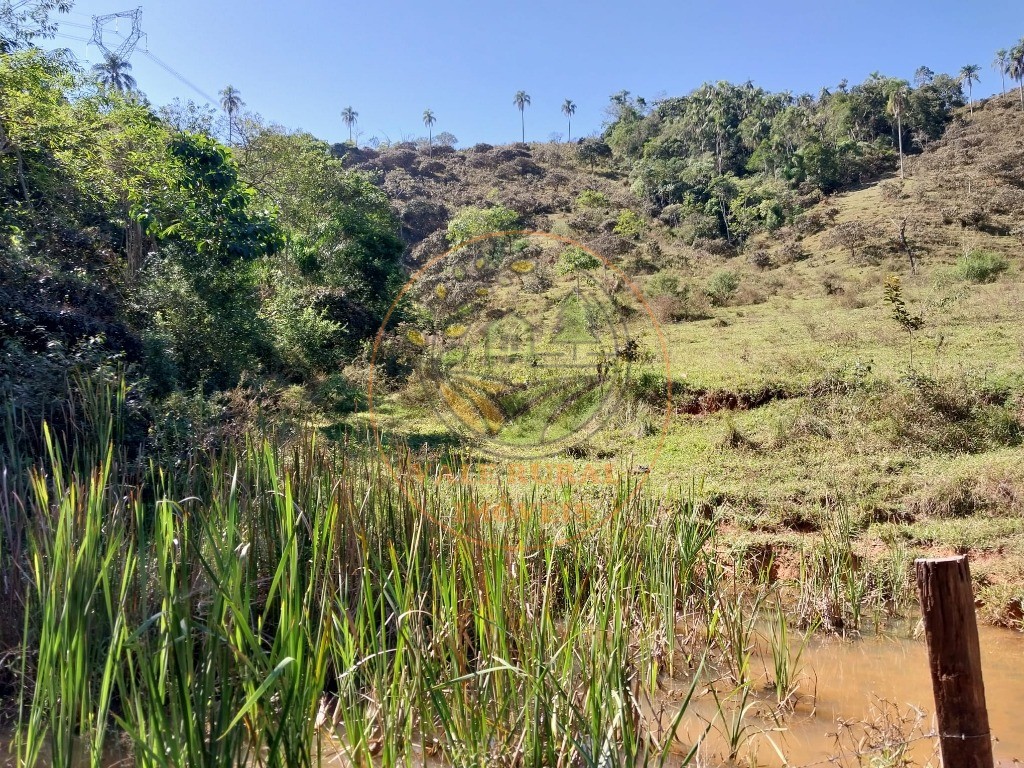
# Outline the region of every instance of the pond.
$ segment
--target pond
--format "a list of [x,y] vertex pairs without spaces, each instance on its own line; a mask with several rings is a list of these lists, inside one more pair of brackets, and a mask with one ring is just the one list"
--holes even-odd
[[[759,696],[742,722],[746,727],[739,765],[747,762],[767,766],[858,765],[856,754],[900,741],[900,735],[913,739],[905,753],[914,765],[938,765],[933,702],[925,641],[912,636],[912,627],[901,632],[850,639],[828,636],[815,636],[800,657],[801,689],[793,710],[772,716],[773,695]],[[1019,713],[1024,712],[1024,634],[982,625],[979,629],[986,697],[997,766],[1019,765],[1024,759],[1024,734]],[[680,741],[688,745],[708,731],[698,754],[703,765],[729,765],[728,727],[737,708],[735,704],[722,715],[711,696],[705,695],[691,707],[693,714],[685,716],[677,732]],[[770,653],[757,649],[753,670],[755,675],[772,662]],[[873,765],[864,754],[864,765]]]
[[[803,766],[858,765],[859,751],[870,765],[867,752],[911,738],[905,756],[915,765],[938,765],[936,740],[930,736],[934,731],[932,694],[925,643],[907,630],[852,639],[818,635],[810,641],[800,659],[800,691],[791,710],[773,714],[775,700],[770,693],[758,694],[739,724],[742,736],[737,762],[729,763],[729,725],[738,710],[728,692],[719,696],[725,704],[721,711],[706,685],[676,729],[677,738],[684,744],[691,744],[704,735],[695,764],[705,766],[747,765],[799,767]],[[1024,634],[983,626],[979,628],[987,703],[997,766],[1018,766],[1024,759],[1024,730],[1019,723],[1024,707]],[[672,706],[685,692],[685,687],[668,688],[663,699],[643,705],[645,719],[656,729],[659,719],[667,729],[674,716]],[[0,738],[0,767],[15,767],[9,732]],[[770,653],[763,646],[755,651],[752,673],[755,677],[772,664]],[[328,741],[324,745],[324,765],[345,765],[338,748]],[[132,765],[131,757],[123,752],[111,756],[109,766]],[[681,765],[678,755],[668,764]]]

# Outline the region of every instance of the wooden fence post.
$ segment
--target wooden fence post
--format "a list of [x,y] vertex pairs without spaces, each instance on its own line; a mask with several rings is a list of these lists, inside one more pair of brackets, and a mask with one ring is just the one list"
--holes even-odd
[[915,562],[920,601],[922,607],[941,748],[942,763],[945,768],[993,768],[992,745],[983,684],[979,641],[969,566],[966,556],[920,559]]

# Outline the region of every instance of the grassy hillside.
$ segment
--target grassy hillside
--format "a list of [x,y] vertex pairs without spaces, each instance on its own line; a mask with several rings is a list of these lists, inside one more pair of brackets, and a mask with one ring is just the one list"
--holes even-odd
[[[1019,620],[1020,574],[1024,559],[1024,451],[1020,448],[1024,418],[1024,317],[1021,299],[1024,204],[1024,115],[1010,96],[958,113],[943,137],[907,159],[905,180],[893,174],[813,202],[785,226],[737,245],[690,237],[663,212],[659,219],[632,194],[625,171],[612,164],[594,170],[577,160],[574,146],[520,145],[426,152],[404,147],[349,156],[355,167],[375,171],[400,212],[414,267],[447,248],[443,227],[462,206],[500,204],[518,211],[524,226],[575,239],[606,257],[643,291],[667,341],[673,382],[672,417],[663,435],[660,419],[662,395],[640,392],[615,429],[603,431],[589,453],[654,465],[649,484],[665,497],[696,486],[737,547],[774,548],[783,559],[826,529],[841,507],[850,516],[865,556],[910,559],[916,552],[971,552],[994,620]],[[400,387],[379,409],[385,425],[416,440],[445,431],[431,411]],[[551,274],[553,288],[491,296],[489,309],[503,312],[518,304],[530,313],[551,311],[551,298],[568,279]],[[891,275],[897,275],[908,312],[922,320],[911,336],[895,319],[883,287]],[[608,283],[618,302],[637,314],[644,310],[620,280]],[[631,234],[615,232],[626,210],[638,215],[640,223]]]

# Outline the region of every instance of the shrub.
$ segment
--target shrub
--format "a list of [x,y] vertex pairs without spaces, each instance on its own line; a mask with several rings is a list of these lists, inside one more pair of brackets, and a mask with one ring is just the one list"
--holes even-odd
[[832,296],[844,293],[843,285],[840,277],[833,273],[827,273],[822,276],[822,285],[827,296]]
[[786,242],[778,249],[778,258],[779,262],[784,264],[803,261],[809,258],[810,254],[797,242]]
[[720,218],[710,213],[694,209],[679,221],[677,235],[682,240],[698,247],[701,241],[712,240],[722,237]]
[[576,199],[576,206],[582,208],[597,208],[606,207],[610,204],[607,196],[600,192],[588,189],[581,192]]
[[675,274],[669,271],[661,271],[651,277],[647,282],[645,287],[647,295],[651,297],[668,296],[678,296],[680,293],[680,284],[679,277]]
[[807,236],[815,234],[825,229],[826,225],[825,218],[819,213],[811,211],[798,216],[794,220],[793,227],[796,232],[801,235]]
[[270,304],[269,313],[281,359],[289,373],[296,375],[305,375],[314,371],[330,369],[338,360],[341,339],[344,335],[344,326],[331,320],[324,308],[314,306],[310,298],[292,286],[284,286]]
[[740,279],[737,273],[727,270],[720,270],[711,277],[706,288],[706,293],[714,306],[725,306],[732,299],[739,287]]
[[619,215],[613,231],[617,234],[627,238],[638,239],[643,234],[644,228],[644,221],[636,212],[628,209],[622,211]]
[[994,282],[1000,274],[1008,269],[1010,263],[1000,254],[989,251],[975,250],[961,258],[958,262],[958,271],[962,278],[974,283],[987,283]]
[[648,308],[659,322],[673,322],[683,319],[687,316],[686,300],[688,296],[688,286],[681,286],[678,276],[668,271],[662,271],[652,276],[646,283],[645,292],[648,297]]
[[772,262],[771,255],[766,250],[758,250],[749,255],[749,262],[754,266],[760,269],[766,269],[772,266]]
[[497,232],[502,232],[514,229],[518,225],[519,215],[514,211],[502,205],[497,205],[487,208],[468,207],[460,209],[454,217],[449,221],[447,229],[447,237],[449,242],[454,245],[458,245],[473,238]]
[[679,225],[685,217],[688,209],[684,205],[678,204],[670,204],[661,210],[659,214],[659,219],[668,226],[674,227]]

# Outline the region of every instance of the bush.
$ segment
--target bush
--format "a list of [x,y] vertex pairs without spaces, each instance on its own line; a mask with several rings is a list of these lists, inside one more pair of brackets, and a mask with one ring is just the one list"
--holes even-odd
[[327,370],[337,364],[345,329],[342,325],[330,319],[325,309],[314,305],[313,297],[290,285],[284,285],[268,306],[268,313],[275,335],[279,354],[287,372],[295,376],[307,375],[313,372]]
[[826,295],[831,296],[839,295],[845,293],[841,278],[837,275],[833,273],[827,273],[822,276],[822,285]]
[[582,208],[597,208],[608,207],[609,203],[607,196],[600,192],[588,189],[581,192],[576,199],[576,206]]
[[675,274],[669,271],[662,271],[650,277],[645,286],[645,291],[649,297],[672,296],[678,296],[680,293],[680,284],[679,277]]
[[706,292],[713,305],[719,307],[727,305],[737,292],[740,282],[738,274],[732,271],[720,270],[711,277],[706,288]]
[[1007,403],[987,402],[992,396],[971,379],[938,381],[919,377],[902,386],[894,385],[873,394],[872,399],[875,404],[872,428],[896,449],[977,453],[999,448],[1019,446],[1024,438],[1024,428],[1013,406]]
[[810,254],[797,242],[786,242],[779,248],[778,253],[780,263],[786,264],[796,262],[803,261],[809,258]]
[[639,239],[644,230],[644,221],[636,212],[627,209],[622,211],[619,215],[613,231],[617,234],[627,238]]
[[648,308],[655,319],[660,323],[670,323],[686,318],[686,310],[684,301],[679,296],[668,294],[664,294],[650,297],[647,302]]
[[661,210],[658,217],[662,222],[671,227],[677,227],[684,219],[688,210],[685,205],[677,204],[670,204]]
[[1002,255],[994,252],[975,250],[961,258],[958,262],[957,269],[962,278],[974,283],[987,283],[994,282],[1000,274],[1008,269],[1010,263]]

